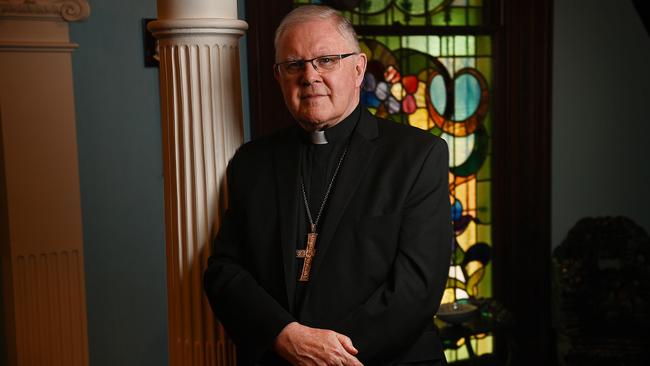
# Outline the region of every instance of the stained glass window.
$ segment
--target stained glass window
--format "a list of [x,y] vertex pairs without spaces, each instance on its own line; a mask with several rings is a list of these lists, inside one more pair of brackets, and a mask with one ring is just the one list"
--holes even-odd
[[[368,65],[362,88],[361,101],[368,109],[377,115],[399,123],[411,125],[443,138],[447,142],[450,152],[449,190],[452,207],[451,216],[455,231],[455,244],[449,271],[449,277],[442,303],[492,297],[491,278],[491,118],[490,99],[493,76],[492,37],[486,24],[488,17],[482,0],[363,0],[356,2],[357,6],[343,13],[352,20],[359,35],[361,49],[368,57]],[[490,333],[471,337],[473,352],[478,355],[493,353],[493,339]],[[468,351],[462,338],[457,345],[447,345],[446,356],[449,362],[468,358]],[[322,1],[294,1],[295,6]]]

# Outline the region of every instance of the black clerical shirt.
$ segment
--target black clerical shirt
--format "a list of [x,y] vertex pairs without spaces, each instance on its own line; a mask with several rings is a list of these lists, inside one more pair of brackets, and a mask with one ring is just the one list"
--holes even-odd
[[[324,131],[328,144],[314,144],[310,141],[309,134],[305,131],[302,135],[300,153],[300,171],[312,216],[312,221],[316,221],[324,197],[342,155],[348,145],[353,131],[356,126],[360,116],[360,106],[358,105],[354,111],[342,121]],[[307,233],[309,232],[310,224],[306,211],[302,192],[299,192],[300,201],[298,207],[298,241],[295,249],[305,249],[306,245]],[[299,314],[309,282],[302,282],[298,281],[295,294],[295,313]],[[315,232],[320,233],[329,229],[323,226],[327,212],[327,203],[326,201]],[[296,258],[296,278],[299,278],[303,267],[304,259]],[[337,183],[335,179],[329,195],[328,202],[335,193]],[[316,256],[318,256],[319,243],[316,239]],[[341,169],[345,162],[345,158],[341,164]]]

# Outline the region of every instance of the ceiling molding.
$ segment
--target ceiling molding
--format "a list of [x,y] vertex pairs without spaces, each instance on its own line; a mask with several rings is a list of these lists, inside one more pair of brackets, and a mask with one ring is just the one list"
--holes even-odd
[[11,18],[51,19],[59,19],[69,22],[83,21],[90,15],[90,7],[87,0],[0,0],[0,19]]

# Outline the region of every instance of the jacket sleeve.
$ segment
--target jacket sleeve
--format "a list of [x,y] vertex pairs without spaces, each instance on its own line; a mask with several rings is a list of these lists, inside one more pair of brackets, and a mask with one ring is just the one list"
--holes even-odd
[[431,322],[441,300],[448,273],[453,235],[450,214],[450,207],[448,185],[448,152],[445,141],[441,139],[432,144],[406,199],[399,234],[398,249],[390,275],[364,303],[352,311],[341,323],[337,330],[350,337],[359,351],[358,358],[365,364],[384,364],[407,351]]
[[245,210],[241,193],[244,182],[238,175],[238,159],[236,154],[229,165],[227,174],[229,207],[225,213],[217,236],[214,242],[213,253],[208,260],[208,265],[204,275],[204,289],[213,311],[237,346],[239,355],[244,355],[248,360],[239,360],[240,364],[253,364],[270,348],[274,340],[283,328],[294,319],[256,280],[245,268],[244,234],[247,229],[243,218]]

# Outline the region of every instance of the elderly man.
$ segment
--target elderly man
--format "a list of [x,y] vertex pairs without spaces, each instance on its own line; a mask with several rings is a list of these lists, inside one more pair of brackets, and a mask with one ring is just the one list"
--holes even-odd
[[349,21],[330,8],[319,6],[302,6],[288,14],[277,29],[275,74],[287,106],[298,125],[241,146],[228,168],[229,202],[205,275],[205,290],[214,312],[236,344],[239,365],[385,365],[400,364],[441,365],[446,363],[432,318],[440,302],[447,276],[452,236],[448,190],[448,152],[444,141],[420,130],[374,117],[358,104],[367,61]]

